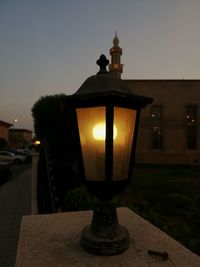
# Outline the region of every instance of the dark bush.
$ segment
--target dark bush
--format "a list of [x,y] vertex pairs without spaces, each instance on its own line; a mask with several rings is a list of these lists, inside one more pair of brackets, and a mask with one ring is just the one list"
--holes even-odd
[[89,193],[85,187],[82,186],[78,188],[69,192],[66,195],[64,203],[64,211],[74,211],[89,210],[93,209],[97,200],[96,199],[94,196]]
[[187,209],[191,206],[193,201],[188,197],[181,194],[176,194],[174,193],[169,195],[169,202],[171,206],[173,206],[178,207],[183,209]]

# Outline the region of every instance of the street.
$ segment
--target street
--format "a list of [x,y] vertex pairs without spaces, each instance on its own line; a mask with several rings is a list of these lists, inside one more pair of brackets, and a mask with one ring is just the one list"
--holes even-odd
[[9,180],[0,186],[0,267],[14,267],[17,249],[17,245],[19,236],[21,220],[22,216],[30,214],[31,210],[31,163],[25,163],[27,164],[13,165],[11,167],[11,175],[9,178]]
[[29,163],[18,164],[14,164],[10,166],[11,175],[9,179],[10,180],[15,179],[15,177],[24,171],[31,168],[31,162],[27,162]]

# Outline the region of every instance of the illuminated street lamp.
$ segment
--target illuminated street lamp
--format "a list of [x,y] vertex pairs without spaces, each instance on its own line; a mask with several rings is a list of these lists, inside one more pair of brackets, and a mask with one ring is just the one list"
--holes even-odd
[[111,201],[112,197],[116,194],[121,192],[124,187],[130,182],[132,175],[132,170],[134,158],[138,128],[140,109],[153,101],[153,99],[136,95],[128,89],[125,83],[121,80],[113,78],[111,74],[107,72],[106,67],[109,62],[103,54],[97,62],[100,67],[100,71],[95,75],[88,78],[74,95],[68,96],[64,105],[66,109],[70,106],[76,110],[77,126],[79,132],[83,169],[84,185],[96,196],[99,201],[93,213],[92,224],[84,228],[81,235],[81,246],[88,251],[95,254],[106,255],[118,254],[129,248],[130,240],[128,232],[123,226],[119,226],[116,209]]

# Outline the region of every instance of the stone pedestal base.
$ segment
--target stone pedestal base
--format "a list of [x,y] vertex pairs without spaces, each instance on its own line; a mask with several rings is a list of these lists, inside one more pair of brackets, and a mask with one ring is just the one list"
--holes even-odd
[[122,226],[119,225],[118,229],[117,234],[113,239],[100,238],[95,235],[91,230],[90,226],[85,227],[82,232],[81,239],[81,246],[87,251],[93,254],[102,255],[114,255],[119,254],[125,251],[129,247],[130,243],[129,233],[128,233],[127,229]]

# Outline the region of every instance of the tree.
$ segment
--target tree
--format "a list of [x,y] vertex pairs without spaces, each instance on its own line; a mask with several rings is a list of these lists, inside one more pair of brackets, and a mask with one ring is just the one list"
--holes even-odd
[[36,136],[40,139],[46,139],[50,142],[52,138],[54,138],[59,133],[64,122],[64,116],[63,112],[61,108],[61,100],[65,98],[65,94],[61,94],[57,95],[53,95],[43,96],[36,102],[32,108],[32,115],[34,119],[34,125]]
[[[42,142],[40,152],[44,151],[48,151],[48,158],[44,158],[45,153],[40,153],[40,161],[39,170],[43,175],[38,176],[38,184],[40,188],[44,188],[45,180],[45,168],[48,168],[48,163],[51,163],[55,185],[59,195],[60,202],[63,203],[65,197],[66,191],[73,189],[80,185],[80,158],[78,136],[78,132],[76,127],[75,112],[72,108],[64,112],[61,103],[67,97],[62,94],[60,95],[50,95],[41,97],[34,105],[32,109],[32,115],[34,119],[34,126],[36,135]],[[38,195],[43,200],[46,194],[44,192]]]
[[[61,157],[66,156],[70,159],[77,156],[77,143],[78,133],[76,128],[75,117],[74,111],[69,109],[67,116],[63,111],[61,103],[67,96],[63,94],[59,94],[57,95],[49,95],[41,97],[34,105],[32,108],[32,115],[34,119],[34,125],[36,136],[41,140],[45,139],[57,158]],[[68,151],[67,155],[65,150]]]

